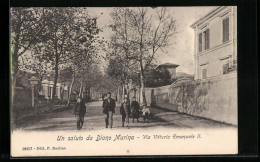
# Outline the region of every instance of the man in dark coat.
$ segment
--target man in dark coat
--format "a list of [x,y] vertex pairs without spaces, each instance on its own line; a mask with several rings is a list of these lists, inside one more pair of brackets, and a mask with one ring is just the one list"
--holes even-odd
[[137,119],[137,123],[139,118],[139,113],[140,109],[139,111],[140,107],[138,102],[137,102],[135,97],[133,97],[132,100],[131,104],[132,116],[133,120],[131,121],[134,122],[134,119]]
[[80,97],[77,99],[77,102],[75,106],[74,113],[75,118],[76,116],[77,124],[77,128],[79,131],[82,127],[84,122],[84,117],[86,112],[86,108],[85,104]]
[[129,121],[130,111],[131,113],[130,106],[130,102],[129,104],[128,100],[126,96],[124,99],[124,101],[121,105],[120,109],[120,113],[122,116],[122,127],[124,127],[124,123],[126,120],[127,126],[128,128]]
[[106,116],[105,118],[106,128],[107,128],[109,124],[111,129],[113,125],[113,114],[115,113],[115,109],[116,105],[114,99],[111,98],[111,94],[109,91],[107,94],[107,97],[104,99],[102,107],[103,107],[103,112]]

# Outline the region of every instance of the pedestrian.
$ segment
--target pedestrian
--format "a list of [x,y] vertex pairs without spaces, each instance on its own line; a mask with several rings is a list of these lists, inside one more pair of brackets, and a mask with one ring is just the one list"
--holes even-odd
[[108,92],[106,98],[104,99],[102,107],[103,107],[103,112],[105,115],[105,121],[106,127],[107,129],[109,124],[111,129],[113,125],[113,114],[115,113],[115,109],[116,105],[114,99],[111,98],[111,94],[112,93]]
[[74,113],[74,117],[76,117],[77,124],[77,128],[79,131],[82,127],[84,122],[84,117],[86,112],[86,108],[85,104],[79,96],[78,98],[75,106]]
[[124,127],[124,124],[126,120],[127,126],[128,128],[129,121],[130,111],[131,113],[130,106],[130,102],[129,104],[128,100],[126,96],[124,99],[124,101],[121,105],[120,109],[120,113],[122,116],[122,127]]
[[132,119],[133,117],[132,121],[134,124],[134,119],[137,119],[137,123],[139,118],[139,113],[140,107],[138,102],[137,102],[135,97],[132,98],[131,106],[132,114]]
[[149,108],[144,104],[143,105],[142,114],[144,122],[149,118],[150,112]]

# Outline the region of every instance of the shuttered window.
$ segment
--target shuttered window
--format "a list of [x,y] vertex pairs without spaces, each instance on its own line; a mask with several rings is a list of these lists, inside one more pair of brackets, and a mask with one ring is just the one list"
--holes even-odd
[[229,18],[227,18],[222,21],[223,31],[223,42],[225,42],[229,40]]
[[229,71],[229,64],[227,63],[223,65],[223,74],[227,74]]
[[208,28],[204,33],[205,39],[204,38],[205,42],[205,50],[209,49],[209,44],[210,42],[209,37],[210,39],[209,35],[210,37],[209,30]]
[[202,50],[202,33],[200,33],[199,36],[199,52],[203,51]]
[[202,72],[202,79],[205,79],[207,76],[207,69],[203,69]]
[[202,33],[199,33],[199,45],[198,43],[199,47],[199,52],[202,52],[202,50],[206,50],[209,49],[210,45],[210,31],[211,30],[207,29]]

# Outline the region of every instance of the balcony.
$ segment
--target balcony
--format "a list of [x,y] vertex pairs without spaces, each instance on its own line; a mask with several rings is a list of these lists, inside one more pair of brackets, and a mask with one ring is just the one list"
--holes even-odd
[[224,65],[223,66],[223,74],[226,74],[237,71],[237,60],[233,60],[233,61]]

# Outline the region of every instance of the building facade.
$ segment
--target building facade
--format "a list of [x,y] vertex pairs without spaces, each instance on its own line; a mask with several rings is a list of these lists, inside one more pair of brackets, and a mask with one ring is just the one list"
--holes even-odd
[[237,6],[220,6],[222,7],[217,7],[191,25],[194,30],[195,37],[194,42],[194,55],[195,75],[195,79],[204,79],[210,77],[222,75],[233,72],[236,72],[237,62]]
[[[40,92],[39,90],[39,94],[43,96],[47,99],[51,99],[53,95],[53,89],[54,85],[53,81],[43,80],[41,86],[42,86]],[[68,85],[64,83],[57,83],[56,86],[56,95],[58,99],[66,99],[64,100],[68,99]]]

